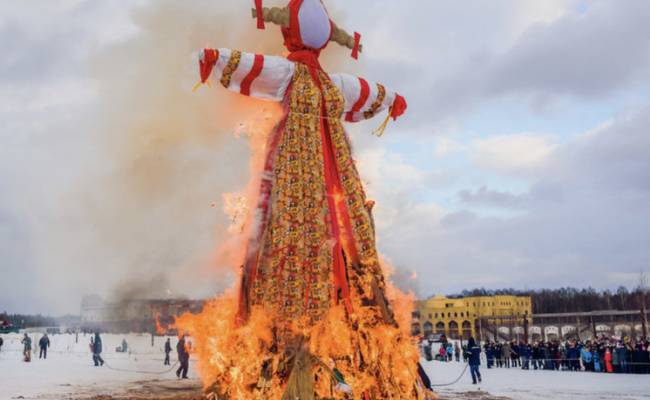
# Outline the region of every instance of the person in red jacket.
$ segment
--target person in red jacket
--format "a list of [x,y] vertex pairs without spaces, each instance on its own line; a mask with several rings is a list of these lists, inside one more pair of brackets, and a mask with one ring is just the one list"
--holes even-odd
[[609,347],[607,347],[606,350],[604,358],[605,359],[606,371],[608,373],[613,373],[612,356],[611,351]]

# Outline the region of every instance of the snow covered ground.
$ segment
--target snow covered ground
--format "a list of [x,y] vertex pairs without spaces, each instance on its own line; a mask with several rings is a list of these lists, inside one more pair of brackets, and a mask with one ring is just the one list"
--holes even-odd
[[[582,372],[552,371],[527,371],[516,368],[504,369],[485,369],[484,364],[480,370],[484,381],[479,385],[473,385],[468,369],[455,385],[434,387],[435,391],[444,399],[486,399],[503,398],[517,400],[603,400],[607,399],[628,400],[645,400],[650,399],[650,375],[626,375]],[[432,384],[442,384],[454,381],[463,371],[465,364],[453,362],[447,363],[436,361],[427,362],[423,360],[423,367],[430,377]]]
[[[0,353],[0,400],[21,399],[82,399],[98,397],[102,395],[123,395],[144,390],[148,392],[165,391],[172,392],[201,390],[192,360],[190,364],[189,380],[178,381],[175,375],[175,369],[163,365],[164,357],[163,347],[166,338],[156,336],[152,348],[150,335],[102,335],[103,349],[102,356],[106,363],[104,367],[94,367],[89,348],[90,335],[80,334],[76,344],[74,335],[50,335],[51,346],[48,352],[47,360],[38,359],[37,343],[42,334],[31,334],[33,345],[32,362],[28,363],[22,362],[22,334],[2,335],[4,344]],[[117,353],[115,350],[121,343],[125,338],[131,349],[129,353]],[[175,351],[171,355],[172,364],[177,360]],[[172,337],[172,345],[175,350],[176,338]]]
[[[163,365],[163,346],[166,338],[156,336],[152,348],[150,335],[102,335],[104,351],[102,355],[107,363],[104,367],[94,367],[89,350],[90,335],[80,335],[76,344],[74,335],[54,335],[50,337],[52,343],[47,360],[38,360],[38,351],[33,355],[31,364],[22,362],[21,334],[2,335],[6,343],[0,352],[0,400],[25,399],[53,400],[64,399],[91,399],[100,400],[133,398],[142,399],[195,399],[202,389],[194,368],[194,362],[190,362],[190,381],[178,381],[173,370]],[[650,376],[600,374],[580,372],[532,371],[523,371],[519,369],[486,369],[482,367],[483,383],[479,386],[472,385],[468,370],[455,385],[435,387],[441,399],[466,400],[608,400],[650,400]],[[464,363],[446,363],[421,361],[433,384],[447,383],[455,380],[463,371]],[[116,353],[115,349],[125,337],[132,351],[128,354]],[[33,343],[37,343],[41,334],[32,334]],[[175,351],[172,355],[172,364],[176,359]],[[176,338],[171,342],[175,346]]]

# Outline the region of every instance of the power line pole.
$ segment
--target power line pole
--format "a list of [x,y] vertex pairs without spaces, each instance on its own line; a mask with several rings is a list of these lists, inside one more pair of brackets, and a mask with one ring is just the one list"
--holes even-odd
[[647,282],[647,278],[646,274],[642,270],[639,277],[639,292],[641,313],[642,333],[643,337],[647,339],[648,337],[647,330],[648,324],[647,317],[646,300]]

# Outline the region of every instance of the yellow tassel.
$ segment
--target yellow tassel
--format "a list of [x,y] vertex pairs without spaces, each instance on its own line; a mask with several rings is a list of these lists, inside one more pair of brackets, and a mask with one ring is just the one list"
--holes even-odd
[[386,118],[383,122],[376,130],[372,132],[374,136],[380,137],[383,135],[386,128],[390,120],[392,111],[392,107],[391,107]]
[[[192,89],[192,91],[193,93],[197,91],[201,86],[204,83],[199,81]],[[211,84],[210,80],[206,80],[206,82],[205,82],[210,88],[212,87]]]

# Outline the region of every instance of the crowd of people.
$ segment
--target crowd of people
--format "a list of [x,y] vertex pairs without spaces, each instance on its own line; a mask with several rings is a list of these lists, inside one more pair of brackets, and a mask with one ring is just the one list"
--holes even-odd
[[[489,341],[481,346],[481,351],[484,355],[487,368],[520,368],[526,370],[546,370],[585,371],[611,373],[623,373],[650,374],[650,341],[645,339],[639,340],[632,340],[628,338],[617,339],[603,336],[597,339],[584,341],[572,339],[562,342],[557,340],[547,341],[538,341],[530,343],[515,340],[499,342]],[[435,359],[449,362],[455,360],[460,363],[461,356],[466,363],[470,355],[469,345],[462,345],[457,341],[448,341],[443,336],[437,352],[432,353],[431,343],[423,342],[423,356],[428,360]]]
[[583,341],[571,339],[564,342],[556,341],[527,343],[514,341],[497,343],[489,342],[483,346],[488,368],[517,368],[539,370],[589,371],[593,372],[650,374],[650,341],[646,340],[633,341],[628,338],[620,339],[601,337],[595,340],[589,340]]

